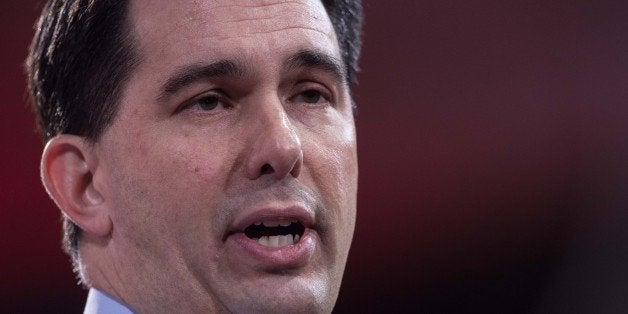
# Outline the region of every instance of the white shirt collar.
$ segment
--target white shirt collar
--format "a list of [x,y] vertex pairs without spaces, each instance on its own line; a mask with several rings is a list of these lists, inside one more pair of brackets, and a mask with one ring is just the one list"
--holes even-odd
[[86,304],[84,311],[84,314],[133,314],[133,312],[125,305],[116,300],[104,293],[94,288],[90,288]]

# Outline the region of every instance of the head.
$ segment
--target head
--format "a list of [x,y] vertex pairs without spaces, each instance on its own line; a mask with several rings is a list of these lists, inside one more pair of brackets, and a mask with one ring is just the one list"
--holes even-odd
[[42,159],[42,177],[45,187],[62,211],[65,221],[64,243],[85,283],[105,291],[141,311],[164,309],[255,311],[284,309],[291,310],[329,311],[335,302],[354,229],[357,182],[357,164],[350,84],[354,82],[360,45],[360,1],[241,2],[225,1],[91,1],[50,1],[44,9],[27,62],[31,94],[46,146]]

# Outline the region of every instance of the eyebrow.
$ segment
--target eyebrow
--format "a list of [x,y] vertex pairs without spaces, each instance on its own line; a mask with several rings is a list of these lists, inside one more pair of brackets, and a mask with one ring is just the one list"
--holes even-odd
[[205,79],[227,77],[243,77],[249,72],[247,68],[240,63],[232,60],[220,60],[207,64],[195,64],[183,67],[167,80],[163,86],[160,94],[157,100],[164,101],[184,88],[194,83]]
[[302,68],[316,68],[331,74],[337,79],[343,82],[346,82],[346,70],[343,62],[336,58],[326,53],[314,50],[301,50],[287,59],[287,60],[284,64],[284,68],[288,71],[293,71]]
[[[242,77],[247,75],[250,71],[248,67],[241,62],[227,59],[205,64],[194,64],[186,66],[180,69],[166,81],[161,90],[162,90],[157,99],[160,102],[164,102],[169,98],[188,86],[196,82],[213,78],[236,77]],[[338,59],[326,53],[314,50],[301,50],[288,58],[283,65],[284,70],[288,72],[306,68],[316,68],[329,73],[342,82],[346,82],[346,71],[343,63]]]

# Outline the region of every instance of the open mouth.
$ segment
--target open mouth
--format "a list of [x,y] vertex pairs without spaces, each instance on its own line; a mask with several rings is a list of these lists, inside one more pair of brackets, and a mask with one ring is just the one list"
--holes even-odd
[[248,238],[255,240],[261,245],[269,247],[282,247],[296,244],[303,235],[305,228],[303,224],[296,220],[266,220],[257,222],[245,228],[244,233]]

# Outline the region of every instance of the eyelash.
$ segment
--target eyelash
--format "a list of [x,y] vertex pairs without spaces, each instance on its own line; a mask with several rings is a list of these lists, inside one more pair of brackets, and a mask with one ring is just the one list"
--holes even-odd
[[[216,109],[221,103],[224,109],[229,109],[234,107],[229,101],[222,91],[213,90],[202,94],[187,101],[178,108],[177,112],[193,109],[198,106],[198,111],[205,112],[209,112],[216,111]],[[204,100],[211,100],[212,102],[216,102],[216,104],[213,108],[207,109],[202,108],[203,104],[200,102]]]
[[[319,97],[323,99],[318,99],[315,103],[311,103],[306,101],[303,101],[307,106],[312,107],[321,107],[324,105],[319,102],[324,101],[325,105],[324,106],[330,105],[333,103],[333,99],[331,93],[326,89],[322,87],[318,86],[318,84],[309,84],[305,83],[307,84],[294,96],[290,98],[293,101],[299,97],[303,97],[306,93],[310,93],[314,92]],[[310,96],[312,95],[307,95]]]
[[[203,113],[215,113],[220,105],[222,105],[223,109],[230,109],[234,107],[228,98],[222,90],[211,90],[189,100],[185,102],[177,109],[175,113],[178,113],[185,110],[196,110]],[[320,108],[330,106],[333,104],[333,99],[330,91],[316,83],[305,82],[301,82],[296,85],[305,85],[299,89],[300,91],[289,98],[288,101],[302,103],[306,106],[312,108]],[[204,100],[211,100],[212,104],[214,101],[216,105],[208,109],[204,109],[201,107],[205,104],[200,103]],[[298,98],[303,97],[314,96],[319,98],[313,103],[303,100],[299,101]],[[315,93],[315,95],[304,95],[308,93]]]

